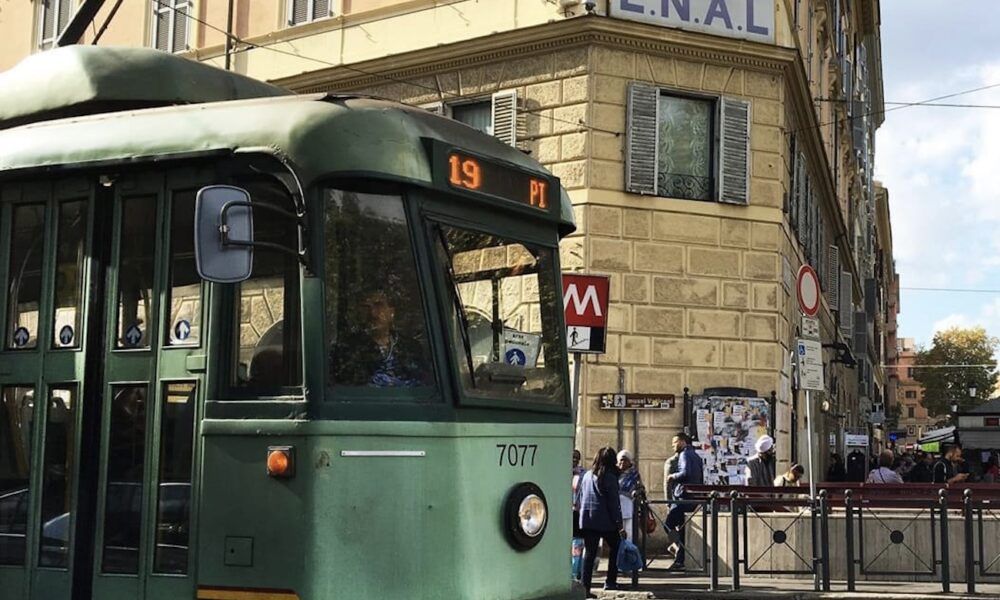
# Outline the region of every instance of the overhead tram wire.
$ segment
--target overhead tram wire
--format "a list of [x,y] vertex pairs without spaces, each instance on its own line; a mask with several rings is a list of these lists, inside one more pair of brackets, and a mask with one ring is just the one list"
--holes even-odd
[[977,293],[1000,294],[1000,289],[967,288],[944,288],[922,287],[911,287],[901,286],[899,290],[910,291],[943,292],[950,293]]
[[[341,63],[336,63],[322,59],[276,48],[272,45],[262,45],[247,41],[224,29],[211,24],[202,19],[188,13],[186,9],[178,8],[169,5],[162,0],[151,0],[161,8],[169,8],[189,19],[217,32],[221,33],[234,43],[244,46],[234,50],[233,54],[244,52],[253,49],[259,49],[314,62],[334,68],[341,68],[352,72],[430,91],[457,99],[466,99],[462,96],[452,92],[379,73],[367,71]],[[624,133],[588,125],[582,120],[576,122],[538,113],[534,111],[523,111],[528,113],[537,114],[538,117],[583,128],[588,130],[611,134],[619,137]],[[399,102],[417,109],[422,107],[403,102]]]

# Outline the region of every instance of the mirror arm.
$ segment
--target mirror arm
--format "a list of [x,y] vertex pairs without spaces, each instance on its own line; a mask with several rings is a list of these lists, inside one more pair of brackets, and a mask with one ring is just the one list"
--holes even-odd
[[241,206],[248,207],[251,211],[262,209],[272,212],[290,219],[301,225],[302,220],[298,215],[274,206],[263,204],[256,204],[245,201],[230,201],[225,204],[220,212],[220,219],[219,232],[223,246],[238,246],[267,249],[294,256],[302,266],[309,267],[303,255],[299,252],[282,245],[269,242],[250,242],[243,240],[233,240],[229,238],[229,228],[227,220],[227,213],[231,208]]

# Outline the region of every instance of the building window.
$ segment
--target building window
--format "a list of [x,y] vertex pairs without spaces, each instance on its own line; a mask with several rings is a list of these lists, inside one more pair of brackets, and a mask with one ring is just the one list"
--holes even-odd
[[468,101],[438,102],[424,105],[421,107],[433,113],[452,118],[484,133],[491,135],[512,146],[516,146],[522,129],[523,114],[519,109],[519,103],[516,90],[506,90],[495,93],[489,98]]
[[38,4],[39,46],[40,50],[46,50],[54,47],[59,36],[68,24],[72,15],[74,0],[41,0]]
[[912,367],[908,367],[907,370],[907,378],[912,379],[913,379],[914,375],[914,371]]
[[152,39],[154,48],[168,52],[182,52],[188,50],[188,26],[193,7],[189,0],[151,0],[153,15],[152,21],[153,25]]
[[906,392],[905,390],[905,398],[910,399],[915,399],[917,396],[916,391],[911,390],[907,390]]
[[711,200],[713,189],[712,165],[713,117],[715,111],[714,100],[697,99],[661,94],[658,99],[657,182],[657,194],[661,196],[699,200]]
[[984,417],[984,427],[1000,427],[1000,417]]
[[749,160],[750,102],[733,98],[684,95],[639,82],[632,82],[628,89],[626,157],[626,191],[663,197],[745,204],[749,202]]
[[289,9],[288,21],[289,25],[298,25],[331,16],[331,5],[330,0],[288,0],[288,11]]
[[912,419],[916,418],[915,417],[915,407],[913,406],[908,406],[907,409],[907,418]]

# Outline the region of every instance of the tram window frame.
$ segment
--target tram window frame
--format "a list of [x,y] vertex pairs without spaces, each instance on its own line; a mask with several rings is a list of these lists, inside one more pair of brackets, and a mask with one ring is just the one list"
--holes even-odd
[[[558,377],[558,388],[551,396],[527,395],[512,400],[499,393],[479,393],[470,374],[461,333],[457,328],[461,326],[454,317],[459,307],[454,305],[453,281],[440,258],[438,228],[442,226],[486,235],[520,245],[527,249],[531,247],[547,250],[551,253],[549,263],[535,272],[540,276],[545,271],[549,271],[556,292],[561,298],[561,289],[558,285],[559,267],[559,250],[557,245],[542,240],[521,223],[509,222],[507,216],[491,215],[491,225],[437,212],[427,212],[424,221],[430,247],[430,259],[437,284],[444,335],[449,341],[447,353],[451,364],[452,376],[457,389],[459,406],[471,408],[497,408],[528,412],[568,414],[571,408],[568,391],[568,360],[563,353],[563,363],[552,370]],[[562,325],[560,301],[558,310],[553,310],[548,322],[557,338],[553,342],[542,342],[549,354],[560,355],[560,342],[565,346],[565,329]]]
[[[283,290],[294,292],[282,296],[282,322],[292,319],[293,330],[290,334],[282,329],[283,347],[294,352],[291,364],[285,366],[298,382],[289,385],[263,386],[241,385],[239,377],[242,298],[242,290],[246,282],[222,285],[223,327],[227,332],[224,338],[229,340],[224,357],[225,373],[221,379],[222,397],[228,400],[240,400],[247,401],[272,398],[304,397],[306,382],[302,324],[304,268],[297,260],[272,250],[258,249],[254,252],[254,272],[247,281],[252,281],[257,273],[257,266],[261,257],[284,256],[288,264],[295,263],[295,269],[285,269]],[[278,179],[264,175],[236,175],[233,184],[248,190],[253,201],[260,201],[261,195],[254,190],[268,189],[281,194],[287,202],[283,209],[294,210],[294,201],[291,193]],[[255,222],[255,240],[260,241],[258,231],[262,223],[272,222],[263,218]],[[294,273],[294,283],[289,284],[289,276]],[[265,332],[258,337],[257,343],[264,336]],[[289,231],[295,226],[289,222]]]
[[[341,181],[328,181],[318,188],[321,199],[321,222],[316,228],[322,230],[322,256],[316,259],[322,264],[324,280],[322,310],[324,318],[323,345],[325,387],[334,402],[345,403],[406,405],[412,407],[442,407],[441,378],[437,329],[429,294],[433,285],[429,282],[429,275],[423,264],[422,243],[417,234],[423,220],[416,208],[418,201],[413,194],[399,185],[371,180]],[[365,385],[345,385],[337,382],[332,371],[330,356],[335,343],[330,318],[330,303],[336,301],[329,297],[329,287],[332,274],[328,272],[330,257],[328,252],[330,225],[327,220],[329,195],[336,192],[351,193],[398,198],[405,221],[406,234],[413,266],[415,293],[419,296],[421,321],[424,328],[427,362],[424,366],[432,380],[425,385],[393,385],[387,386]]]

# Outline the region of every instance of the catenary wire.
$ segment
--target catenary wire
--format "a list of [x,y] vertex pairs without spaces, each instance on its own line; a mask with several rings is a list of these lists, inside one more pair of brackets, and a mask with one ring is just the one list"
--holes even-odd
[[[423,89],[458,99],[465,99],[461,95],[434,87],[402,79],[395,78],[389,75],[367,71],[342,63],[336,63],[322,59],[276,48],[272,44],[265,45],[249,42],[229,32],[187,12],[185,8],[176,8],[166,3],[162,0],[151,0],[161,8],[169,8],[189,19],[226,36],[231,42],[245,47],[241,49],[236,49],[234,53],[245,52],[251,49],[260,49],[317,63],[326,66],[343,69],[360,74],[378,78],[388,81]],[[577,122],[559,118],[554,116],[541,114],[536,111],[524,111],[522,112],[537,114],[538,117],[587,129],[617,136],[621,136],[622,132],[605,129],[589,125],[581,119]],[[421,107],[400,102],[417,108]]]

